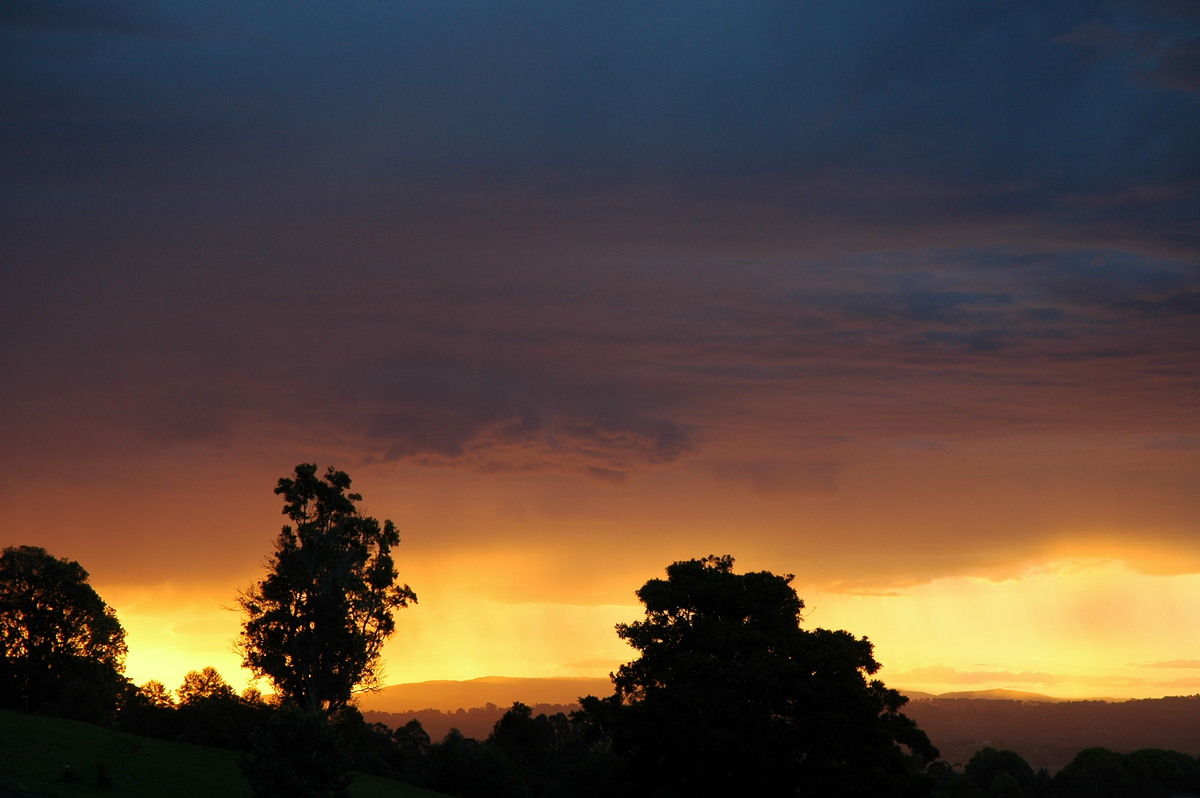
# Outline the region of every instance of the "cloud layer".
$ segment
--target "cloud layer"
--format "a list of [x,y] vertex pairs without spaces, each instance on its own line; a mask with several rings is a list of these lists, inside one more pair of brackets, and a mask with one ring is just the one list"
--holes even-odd
[[[514,490],[535,507],[554,491],[596,513],[566,548],[609,524],[614,541],[639,541],[651,520],[673,519],[660,544],[684,557],[727,549],[719,529],[729,530],[759,557],[813,558],[811,576],[850,590],[888,590],[950,573],[1006,573],[1066,544],[1110,551],[1118,538],[1141,540],[1143,568],[1200,567],[1194,536],[1200,379],[1200,103],[1194,66],[1200,20],[1187,4],[1157,2],[975,5],[954,2],[673,4],[616,2],[588,8],[546,2],[284,6],[278,3],[52,3],[8,3],[0,14],[3,281],[4,475],[10,497],[36,484],[12,516],[25,525],[37,500],[73,475],[129,462],[126,473],[154,472],[189,458],[253,462],[269,475],[321,453],[382,483],[399,470],[417,480],[468,480],[474,491]],[[484,533],[459,527],[452,540],[473,542]]]

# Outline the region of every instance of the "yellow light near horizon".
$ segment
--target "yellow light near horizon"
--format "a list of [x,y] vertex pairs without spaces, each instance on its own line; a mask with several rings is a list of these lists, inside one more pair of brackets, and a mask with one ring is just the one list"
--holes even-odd
[[224,586],[213,588],[196,587],[184,589],[174,585],[166,585],[103,588],[106,600],[113,607],[127,634],[128,653],[125,672],[128,679],[139,685],[151,680],[159,681],[172,690],[179,686],[188,672],[210,666],[216,668],[225,680],[239,692],[250,683],[251,674],[241,667],[241,659],[233,649],[240,627],[240,617],[220,603],[229,596]]
[[1064,697],[1147,697],[1194,692],[1200,685],[1200,670],[1149,668],[1148,663],[1200,660],[1200,643],[1178,631],[1190,627],[1189,609],[1200,605],[1200,575],[1161,576],[1138,573],[1119,561],[1064,559],[1031,567],[1018,577],[996,581],[973,577],[935,580],[895,596],[820,596],[818,604],[829,608],[814,625],[833,625],[869,636],[876,645],[876,658],[886,666],[882,675],[889,685],[932,692],[1000,688],[1042,692]]
[[[509,604],[474,595],[448,581],[446,589],[430,588],[421,602],[396,613],[397,631],[384,647],[382,677],[384,683],[469,679],[485,676],[604,676],[630,657],[630,650],[613,632],[614,623],[639,616],[640,608],[621,605],[584,605],[543,603]],[[104,592],[126,630],[129,650],[125,675],[139,686],[152,679],[163,682],[168,689],[178,688],[187,672],[212,665],[238,692],[253,682],[251,673],[243,668],[234,647],[242,617],[221,603],[229,595],[223,586],[208,592],[202,588],[182,589],[169,584],[147,587],[104,586]],[[267,692],[271,685],[260,682],[257,686]]]
[[450,597],[406,610],[396,637],[385,646],[386,680],[393,683],[450,679],[471,679],[486,676],[604,676],[630,658],[631,650],[613,632],[614,623],[638,615],[637,608],[620,605],[588,605],[541,603],[509,604],[470,595]]
[[[1188,661],[1200,662],[1200,640],[1180,632],[1193,626],[1192,610],[1200,605],[1200,574],[1160,575],[1141,573],[1120,562],[1093,558],[1061,558],[1028,567],[1006,579],[963,577],[940,579],[888,595],[807,592],[805,627],[844,629],[873,641],[883,680],[892,688],[933,692],[1005,688],[1069,697],[1147,697],[1200,692],[1200,670],[1186,667]],[[384,683],[392,683],[502,676],[604,676],[637,653],[616,637],[614,624],[642,617],[640,604],[604,603],[507,603],[498,599],[495,581],[473,586],[471,569],[440,563],[446,571],[420,573],[421,602],[397,614],[397,632],[384,648]],[[239,691],[250,681],[232,647],[241,626],[227,585],[211,586],[100,587],[128,632],[127,675],[138,684],[155,678],[174,690],[188,671],[212,665]],[[522,579],[537,579],[539,574],[526,568],[512,571]],[[546,577],[560,583],[561,573]]]

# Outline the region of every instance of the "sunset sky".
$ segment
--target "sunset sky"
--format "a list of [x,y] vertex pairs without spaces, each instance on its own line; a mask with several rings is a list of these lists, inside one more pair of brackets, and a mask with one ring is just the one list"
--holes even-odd
[[9,0],[0,18],[0,543],[36,545],[81,563],[129,632],[128,676],[177,686],[186,671],[212,665],[240,687],[235,592],[259,577],[283,519],[273,485],[302,461],[349,471],[369,514],[398,523],[400,577],[419,594],[387,649],[386,681],[605,674],[632,656],[612,627],[639,616],[634,590],[674,560],[729,553],[740,569],[793,573],[811,625],[870,636],[889,686],[933,692],[1004,687],[1069,697],[1200,694],[1200,5],[1190,2],[772,0],[661,2],[184,0]]

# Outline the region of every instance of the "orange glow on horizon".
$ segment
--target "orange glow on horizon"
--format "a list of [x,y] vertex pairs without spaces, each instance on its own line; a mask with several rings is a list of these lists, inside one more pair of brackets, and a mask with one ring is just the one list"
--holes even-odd
[[[1017,577],[994,580],[975,576],[941,579],[890,594],[870,595],[805,591],[807,628],[841,628],[872,640],[884,683],[899,689],[936,693],[1003,688],[1070,698],[1099,697],[1121,698],[1189,694],[1200,691],[1200,644],[1178,632],[1192,622],[1189,609],[1200,605],[1200,575],[1163,576],[1140,573],[1112,559],[1059,559],[1028,568]],[[385,648],[384,683],[471,679],[486,676],[605,676],[635,653],[615,636],[613,625],[641,617],[637,604],[503,603],[473,590],[468,576],[475,559],[469,556],[447,573],[460,575],[437,585],[427,572],[421,603],[399,612],[397,633]],[[162,587],[102,587],[129,633],[128,677],[140,684],[153,677],[174,690],[188,671],[212,664],[239,691],[250,681],[232,647],[241,623],[236,613],[221,608],[232,603],[226,589]],[[492,563],[519,572],[519,552],[509,561]]]
[[[1137,698],[1196,693],[1200,688],[1200,646],[1179,632],[1193,622],[1190,608],[1200,605],[1200,575],[1161,576],[1136,572],[1120,561],[1064,559],[1033,566],[1017,577],[995,581],[978,577],[942,579],[910,589],[897,596],[831,596],[820,599],[830,604],[828,612],[810,614],[810,624],[842,626],[871,638],[884,668],[881,675],[890,686],[933,693],[1003,688],[1070,698],[1102,697]],[[1167,662],[1192,663],[1193,667],[1165,666]]]

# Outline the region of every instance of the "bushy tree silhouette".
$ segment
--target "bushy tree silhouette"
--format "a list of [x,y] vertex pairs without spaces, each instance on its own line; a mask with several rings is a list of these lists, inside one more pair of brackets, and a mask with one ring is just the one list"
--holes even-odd
[[88,573],[78,562],[56,558],[37,546],[5,547],[0,559],[0,702],[3,706],[55,711],[78,719],[97,720],[110,715],[125,684],[122,674],[126,652],[125,633],[114,612],[88,583]]
[[284,497],[283,511],[293,523],[282,528],[265,578],[241,593],[237,600],[245,616],[239,643],[245,666],[257,675],[269,678],[284,701],[294,703],[311,712],[334,713],[347,705],[356,686],[375,682],[381,646],[394,630],[393,611],[417,600],[408,585],[398,585],[391,550],[400,540],[394,524],[360,514],[356,505],[363,497],[350,491],[350,476],[331,467],[321,479],[314,464],[297,465],[293,477],[280,479],[274,492]]
[[465,737],[456,729],[451,729],[443,739],[430,747],[426,760],[430,782],[433,789],[463,798],[529,798],[529,791],[514,763],[510,761],[497,749],[474,739]]
[[206,666],[202,669],[188,672],[177,692],[180,704],[188,704],[207,699],[233,699],[235,695],[233,689],[224,679],[216,669],[210,666]]
[[1125,754],[1098,747],[1083,750],[1052,779],[1053,796],[1064,798],[1117,798],[1163,798],[1174,795],[1200,795],[1200,760],[1178,751],[1157,749],[1141,749]]
[[563,713],[533,715],[533,708],[516,701],[495,724],[485,744],[500,752],[513,765],[532,798],[549,798],[553,796],[571,796],[575,798],[621,794],[622,790],[610,783],[613,762],[606,746],[594,744],[583,720],[570,718]]
[[334,729],[323,714],[304,709],[295,704],[287,704],[272,713],[270,719],[252,734],[250,750],[241,759],[239,764],[255,798],[345,798],[352,778],[349,771],[350,759]]
[[617,626],[618,635],[641,653],[639,658],[622,666],[614,676],[615,694],[607,699],[584,698],[584,710],[612,739],[615,750],[624,756],[641,794],[658,796],[777,795],[899,796],[919,794],[926,785],[918,771],[938,754],[922,731],[899,711],[906,698],[869,677],[879,669],[869,641],[842,631],[800,629],[802,602],[791,585],[792,577],[763,572],[735,574],[731,556],[676,562],[667,569],[667,579],[651,579],[636,594],[645,606],[645,620]]
[[162,682],[157,680],[149,680],[139,687],[137,696],[146,706],[165,709],[173,709],[176,705],[175,700]]
[[160,738],[169,739],[177,737],[179,729],[177,705],[172,694],[160,680],[150,680],[143,684],[124,701],[119,715],[119,728],[130,733]]
[[395,728],[392,734],[393,747],[393,766],[399,776],[404,780],[418,784],[426,782],[428,778],[425,766],[425,760],[428,755],[432,742],[430,736],[424,729],[418,719],[412,719],[402,726]]
[[1035,781],[1035,774],[1028,762],[1018,754],[1009,750],[998,750],[989,746],[978,750],[967,763],[963,771],[966,778],[979,794],[1000,793],[1012,793],[1015,787],[1017,795],[1032,794]]
[[1055,795],[1064,798],[1081,798],[1085,796],[1099,798],[1127,798],[1136,794],[1134,780],[1124,766],[1121,754],[1102,748],[1096,747],[1083,750],[1054,777],[1053,783]]

